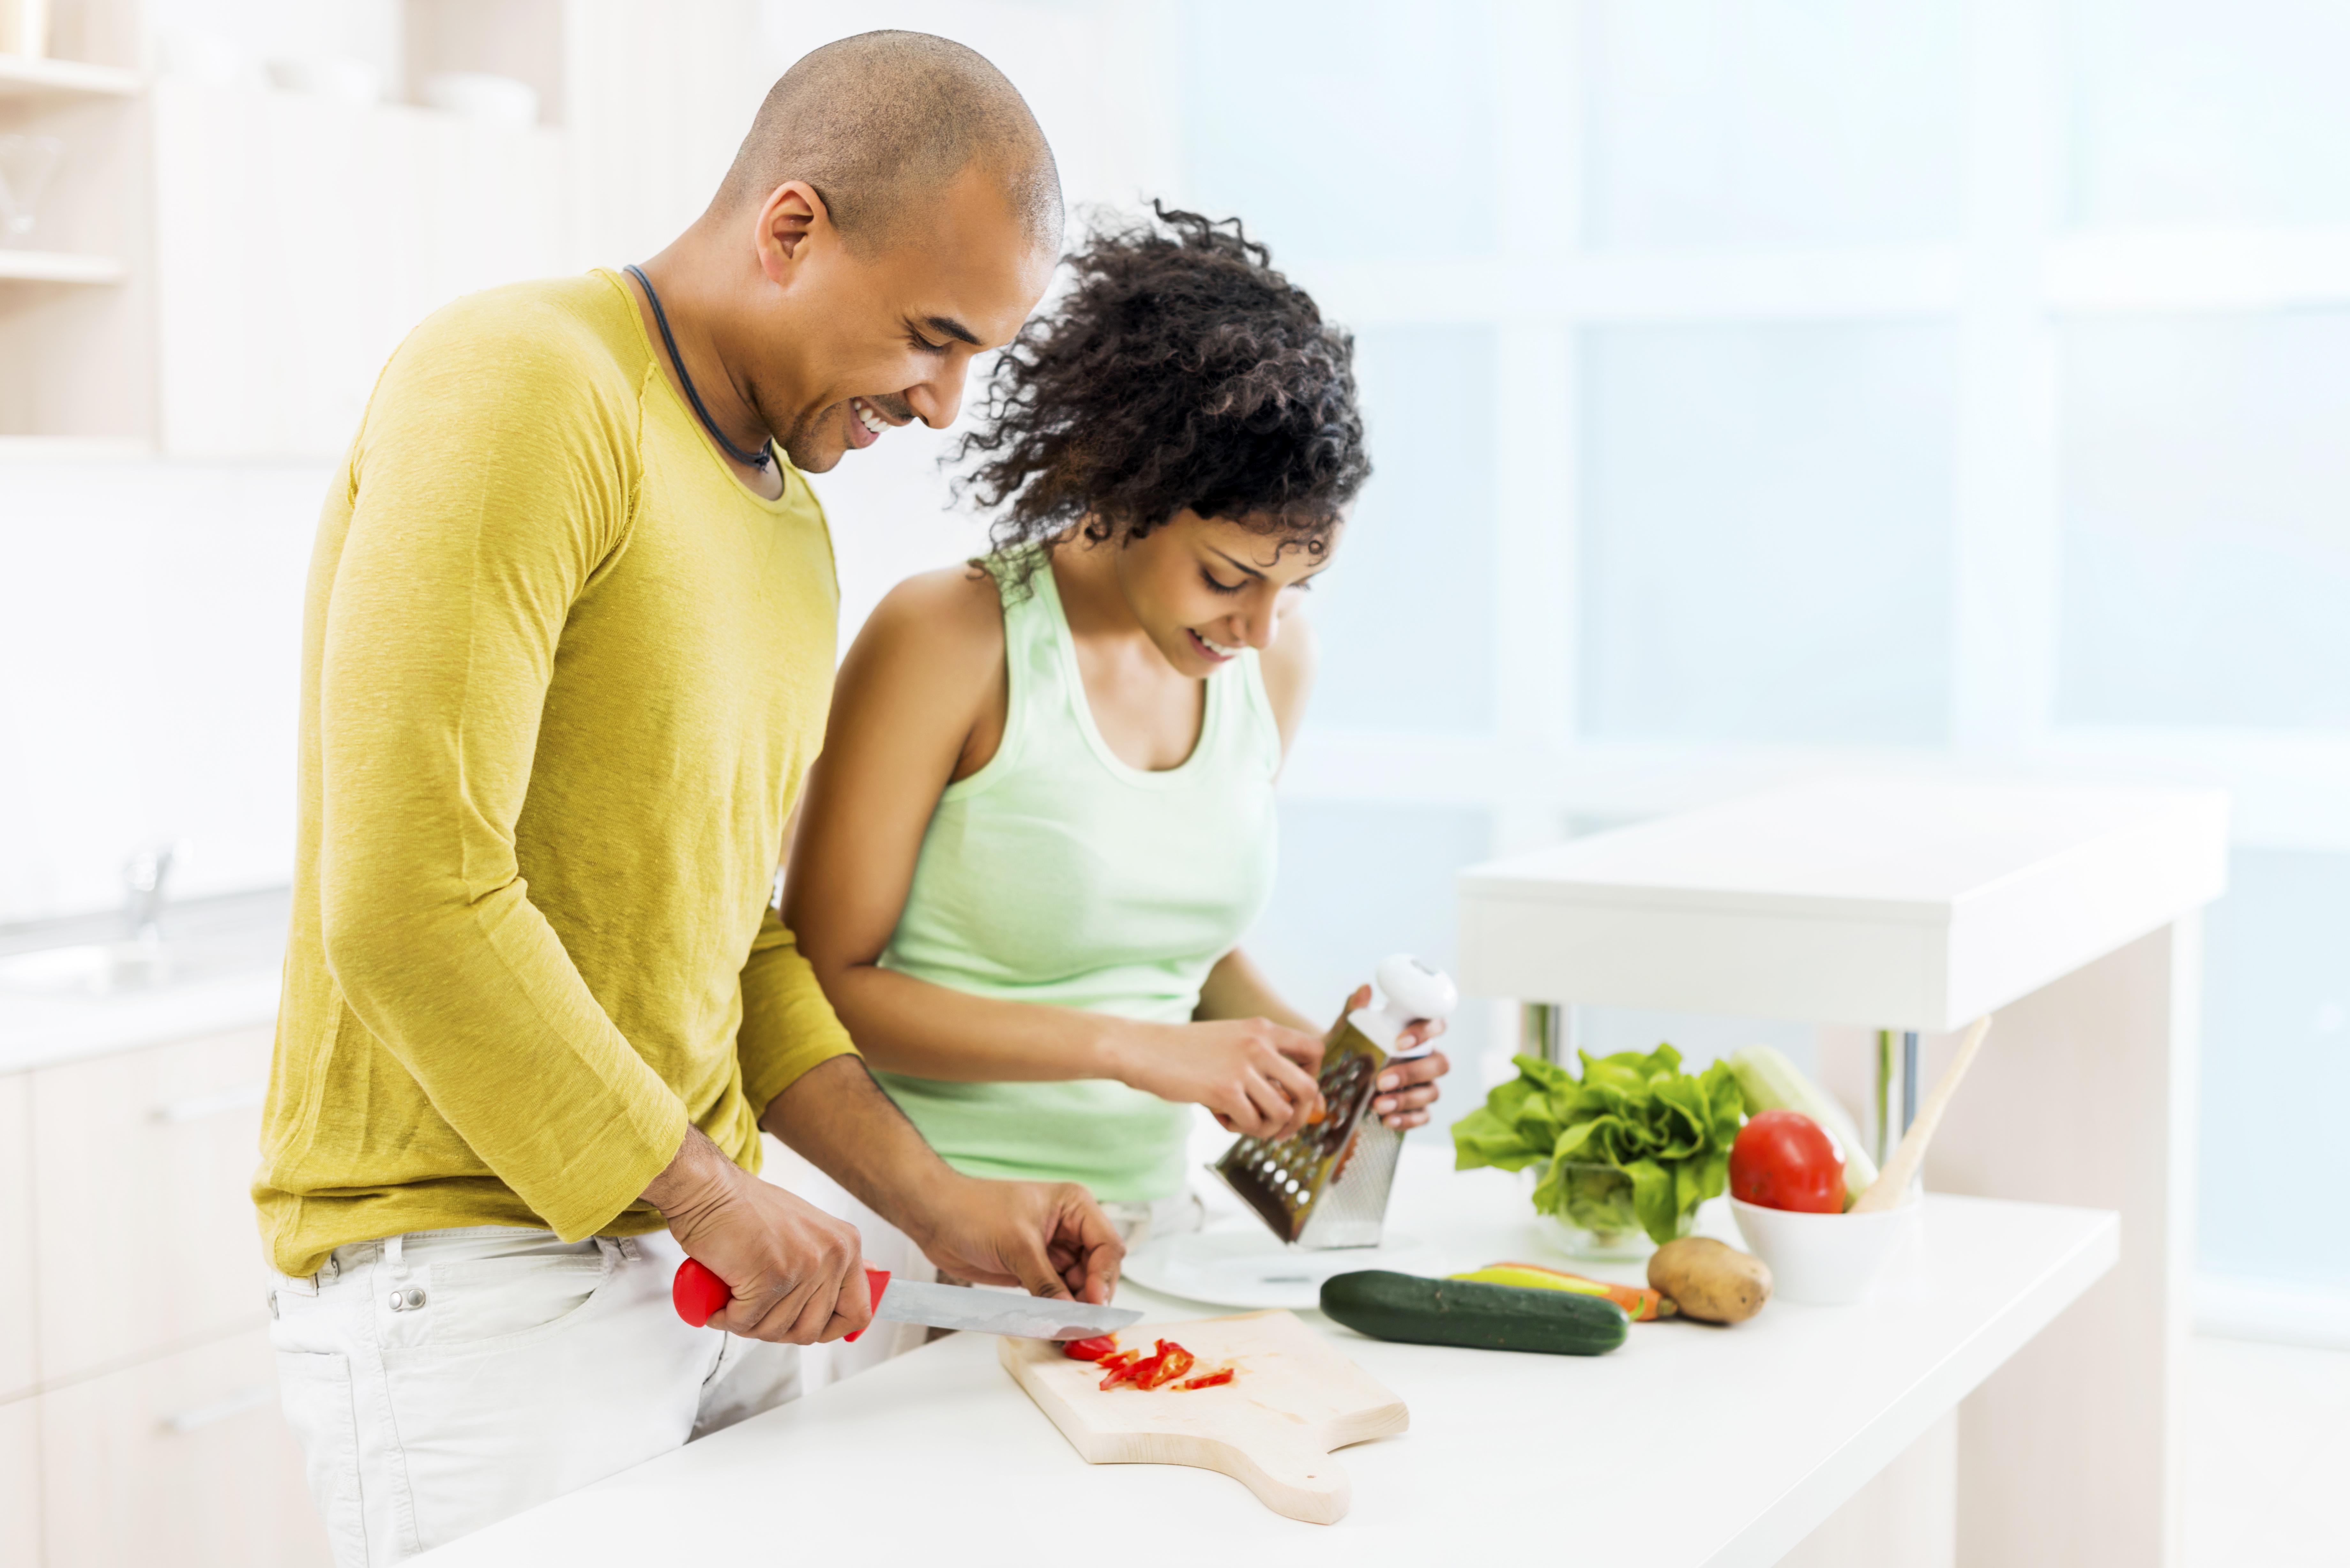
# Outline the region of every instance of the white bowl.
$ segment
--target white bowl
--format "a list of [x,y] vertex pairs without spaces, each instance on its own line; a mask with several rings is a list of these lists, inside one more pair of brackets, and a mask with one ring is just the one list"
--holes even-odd
[[275,57],[264,62],[270,84],[280,90],[330,99],[354,104],[374,104],[382,99],[382,78],[375,67],[364,60],[338,57]]
[[1731,1198],[1730,1205],[1746,1245],[1771,1269],[1775,1298],[1823,1306],[1850,1304],[1864,1298],[1903,1231],[1918,1211],[1913,1201],[1885,1211],[1857,1215],[1797,1212],[1761,1207]]

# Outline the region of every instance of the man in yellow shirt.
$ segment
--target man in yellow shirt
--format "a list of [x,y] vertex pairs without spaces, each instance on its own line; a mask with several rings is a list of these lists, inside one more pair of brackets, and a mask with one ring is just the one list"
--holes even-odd
[[[769,900],[793,804],[823,732],[836,648],[837,593],[826,521],[804,478],[910,421],[950,422],[972,355],[1011,340],[1045,287],[1060,241],[1061,202],[1050,151],[1017,91],[975,53],[925,35],[878,33],[826,47],[776,83],[710,210],[641,270],[501,288],[456,302],[418,327],[384,370],[323,517],[307,593],[296,911],[255,1198],[276,1280],[271,1300],[286,1403],[340,1562],[391,1563],[790,1397],[798,1346],[858,1328],[869,1318],[856,1231],[755,1177],[762,1127],[793,1145],[962,1277],[1106,1301],[1121,1249],[1082,1188],[973,1180],[950,1171],[876,1087]],[[733,1285],[717,1334],[686,1327],[668,1307],[669,1274],[690,1253]]]

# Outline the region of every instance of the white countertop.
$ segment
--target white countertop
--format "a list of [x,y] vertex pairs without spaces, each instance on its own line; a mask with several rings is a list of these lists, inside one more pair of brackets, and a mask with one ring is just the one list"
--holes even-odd
[[26,1071],[112,1052],[268,1023],[275,1015],[280,1000],[279,976],[274,971],[160,990],[148,994],[99,998],[16,996],[0,997],[0,1075]]
[[[99,1054],[270,1023],[278,1008],[288,901],[285,889],[264,889],[174,905],[165,915],[166,944],[198,969],[198,979],[107,995],[0,988],[0,1076]],[[101,914],[0,932],[0,957],[122,940],[121,918]]]
[[[664,1561],[972,1564],[1108,1559],[1122,1564],[1199,1563],[1228,1552],[1250,1561],[1357,1564],[1511,1560],[1532,1549],[1555,1561],[1663,1568],[1760,1568],[1776,1561],[2114,1264],[2117,1219],[2102,1211],[1934,1196],[1923,1215],[1925,1245],[1862,1306],[1831,1310],[1775,1302],[1752,1322],[1726,1330],[1678,1322],[1635,1325],[1624,1348],[1596,1359],[1485,1352],[1372,1342],[1305,1314],[1410,1407],[1408,1435],[1340,1451],[1353,1480],[1353,1511],[1334,1527],[1277,1517],[1236,1481],[1213,1472],[1153,1465],[1087,1467],[998,1366],[992,1339],[959,1334],[426,1555],[434,1568],[540,1563],[642,1565]],[[1491,1170],[1452,1175],[1434,1138],[1409,1148],[1392,1220],[1424,1239],[1440,1235],[1455,1268],[1529,1254],[1531,1225],[1513,1179]],[[1119,1298],[1160,1323],[1215,1314],[1129,1285]]]
[[1461,984],[1471,994],[1935,1031],[1957,1028],[2218,898],[2226,885],[2227,799],[2220,793],[1868,779],[1814,781],[1470,867],[1460,874]]

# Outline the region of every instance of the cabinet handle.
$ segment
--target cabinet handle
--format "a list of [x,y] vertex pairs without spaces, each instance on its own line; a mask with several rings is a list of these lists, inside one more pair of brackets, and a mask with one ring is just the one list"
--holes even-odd
[[192,1408],[166,1417],[161,1424],[172,1435],[185,1435],[269,1403],[275,1399],[277,1391],[273,1385],[260,1384],[243,1388],[213,1403]]
[[205,1095],[192,1096],[165,1104],[156,1108],[153,1119],[166,1123],[182,1123],[260,1105],[265,1097],[266,1085],[262,1081],[253,1081]]

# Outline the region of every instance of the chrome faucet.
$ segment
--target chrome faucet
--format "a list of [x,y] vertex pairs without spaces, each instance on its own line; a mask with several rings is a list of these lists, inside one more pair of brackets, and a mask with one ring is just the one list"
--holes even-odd
[[167,887],[177,846],[170,844],[146,846],[133,854],[124,864],[123,877],[126,892],[126,915],[134,940],[151,946],[161,942],[161,918],[167,897]]

